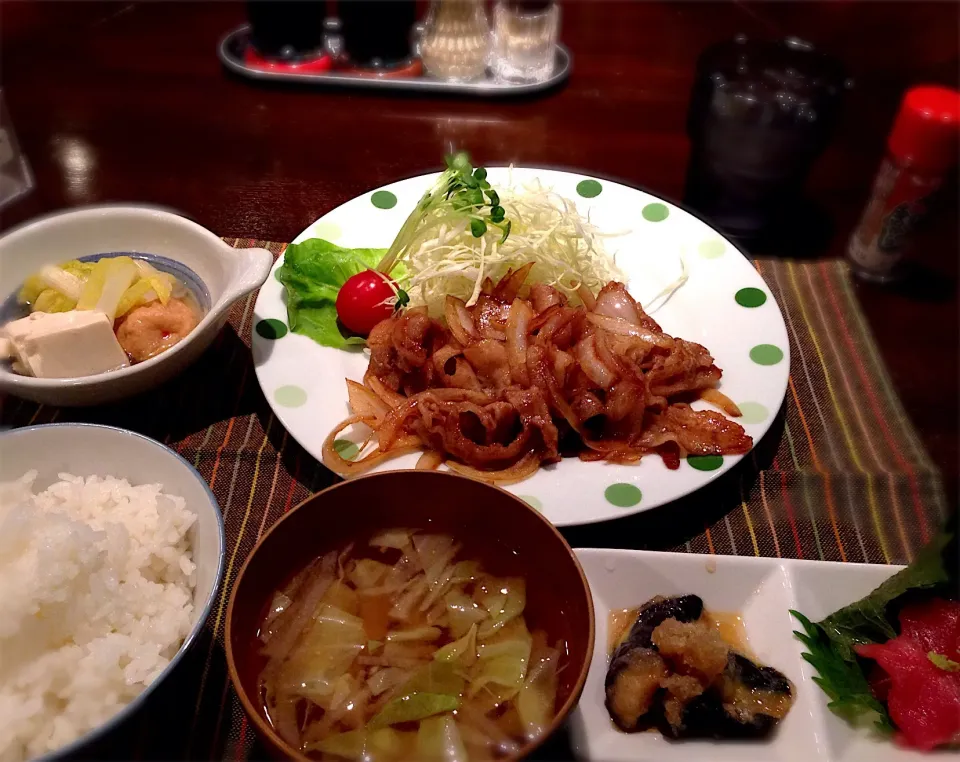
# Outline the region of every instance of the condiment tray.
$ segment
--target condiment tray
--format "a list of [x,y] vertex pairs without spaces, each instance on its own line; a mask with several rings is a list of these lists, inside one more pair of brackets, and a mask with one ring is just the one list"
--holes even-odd
[[[596,618],[596,645],[585,689],[578,707],[568,722],[577,758],[607,762],[820,762],[904,762],[926,758],[922,753],[896,747],[891,740],[873,735],[869,729],[853,729],[827,709],[829,699],[813,681],[818,672],[802,658],[803,645],[792,633],[801,627],[789,612],[793,608],[815,621],[866,595],[903,567],[754,557],[723,556],[606,549],[578,549],[576,553],[588,579],[593,596]],[[610,654],[610,613],[638,607],[656,595],[670,596],[693,593],[701,597],[707,610],[741,615],[749,650],[761,663],[778,669],[794,683],[795,705],[769,739],[757,741],[668,740],[655,731],[627,734],[614,727],[604,704],[604,682]]]
[[283,82],[324,87],[341,87],[434,93],[458,94],[486,98],[506,97],[532,94],[548,90],[566,80],[571,71],[571,56],[567,48],[560,44],[556,45],[554,70],[550,77],[542,82],[522,83],[498,82],[489,76],[475,81],[463,82],[448,82],[425,75],[414,77],[381,77],[334,70],[313,73],[265,70],[248,65],[245,60],[244,53],[249,43],[250,25],[243,25],[224,36],[218,47],[218,57],[227,69],[245,78],[262,82]]

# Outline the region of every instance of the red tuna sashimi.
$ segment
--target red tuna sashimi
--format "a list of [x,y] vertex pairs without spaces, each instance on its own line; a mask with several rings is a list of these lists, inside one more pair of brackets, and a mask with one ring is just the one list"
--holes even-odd
[[955,662],[960,662],[960,602],[934,599],[926,603],[905,607],[900,613],[901,637],[906,636],[913,640],[926,652],[935,652]]
[[960,672],[943,669],[932,662],[928,655],[931,651],[955,662],[960,661],[960,602],[937,600],[904,608],[900,613],[901,635],[885,643],[855,647],[858,655],[875,660],[890,676],[890,687],[887,702],[889,713],[898,730],[896,740],[905,746],[926,750],[960,739]]

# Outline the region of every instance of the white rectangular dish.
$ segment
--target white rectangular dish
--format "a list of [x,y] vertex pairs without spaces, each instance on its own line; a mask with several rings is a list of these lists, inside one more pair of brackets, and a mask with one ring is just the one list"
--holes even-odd
[[[792,633],[801,626],[789,613],[793,608],[815,621],[864,596],[903,567],[799,560],[603,549],[575,550],[591,587],[596,615],[596,644],[588,678],[581,700],[569,722],[573,746],[578,758],[606,762],[762,762],[903,762],[922,759],[927,755],[895,747],[890,740],[873,737],[868,730],[855,730],[829,711],[827,695],[812,681],[817,671],[802,658],[803,646]],[[656,595],[670,596],[696,593],[709,611],[740,613],[750,648],[760,662],[778,669],[792,681],[797,692],[794,706],[770,738],[762,741],[668,740],[656,732],[625,733],[615,728],[604,705],[604,681],[609,660],[609,613],[639,606]]]

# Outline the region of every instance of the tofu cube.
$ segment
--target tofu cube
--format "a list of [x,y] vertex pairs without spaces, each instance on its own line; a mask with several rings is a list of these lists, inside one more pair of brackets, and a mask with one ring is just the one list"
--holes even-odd
[[86,310],[80,311],[75,310],[61,313],[34,312],[27,317],[9,323],[0,330],[11,341],[16,359],[29,374],[39,378],[70,378],[94,375],[128,366],[129,362],[114,333],[112,321],[102,312]]

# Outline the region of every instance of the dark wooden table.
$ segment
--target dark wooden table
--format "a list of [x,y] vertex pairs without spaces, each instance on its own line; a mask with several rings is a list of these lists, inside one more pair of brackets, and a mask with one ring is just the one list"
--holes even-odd
[[[33,194],[2,213],[3,229],[37,214],[74,205],[113,201],[142,201],[174,207],[220,234],[288,241],[317,217],[364,190],[436,167],[450,145],[467,148],[480,162],[570,167],[636,184],[673,199],[680,198],[688,148],[683,124],[696,55],[708,44],[742,31],[754,36],[798,34],[841,56],[856,79],[839,133],[815,169],[808,187],[835,224],[829,244],[799,252],[805,256],[839,256],[866,198],[900,94],[907,85],[926,80],[958,85],[957,5],[953,3],[601,3],[584,1],[565,4],[562,37],[574,54],[574,73],[565,88],[540,99],[497,102],[268,89],[228,77],[214,55],[219,37],[245,19],[241,2],[182,3],[4,3],[0,9],[0,76],[13,123],[38,180]],[[955,178],[941,208],[920,239],[919,276],[895,290],[857,284],[858,294],[904,403],[933,458],[943,470],[951,499],[956,501],[958,478],[958,407],[957,218]]]

